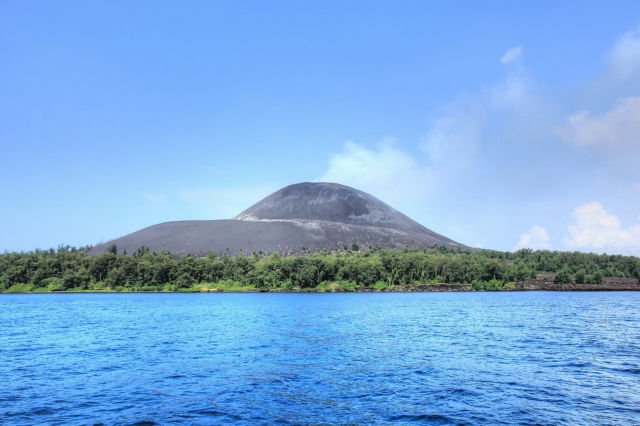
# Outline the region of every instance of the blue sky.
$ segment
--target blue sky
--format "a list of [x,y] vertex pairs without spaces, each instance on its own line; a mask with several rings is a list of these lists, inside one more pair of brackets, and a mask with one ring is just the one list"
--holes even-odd
[[301,181],[332,180],[370,192],[434,230],[469,245],[505,250],[521,247],[640,254],[640,3],[567,1],[509,2],[293,2],[27,1],[0,2],[0,179],[0,250],[11,251],[99,243],[165,220],[229,218],[281,186]]

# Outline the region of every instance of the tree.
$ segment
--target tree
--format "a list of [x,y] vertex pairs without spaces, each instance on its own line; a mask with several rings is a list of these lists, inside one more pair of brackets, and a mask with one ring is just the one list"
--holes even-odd
[[554,281],[555,283],[566,284],[571,283],[571,279],[569,274],[567,270],[565,269],[562,270],[556,274]]

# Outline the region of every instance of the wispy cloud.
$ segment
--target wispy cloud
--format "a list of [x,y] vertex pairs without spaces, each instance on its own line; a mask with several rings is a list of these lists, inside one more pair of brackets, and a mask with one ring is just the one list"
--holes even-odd
[[[491,186],[504,186],[500,173],[509,169],[494,167],[488,172],[486,161],[490,161],[497,165],[500,160],[494,156],[521,150],[523,145],[538,135],[541,129],[539,100],[533,94],[531,78],[524,67],[508,68],[503,78],[492,84],[478,88],[477,92],[457,97],[446,104],[428,124],[423,138],[412,143],[405,141],[403,147],[389,140],[374,144],[347,142],[341,151],[330,157],[325,173],[318,179],[335,181],[370,192],[430,227],[455,238],[469,232],[466,237],[484,245],[482,231],[476,226],[477,222],[462,214],[470,203],[474,203],[477,215],[482,215],[481,210],[490,207],[480,202],[481,193]],[[464,188],[465,197],[455,197]],[[463,222],[465,226],[456,225]]]
[[640,27],[623,34],[616,42],[609,54],[608,59],[611,73],[616,77],[622,79],[627,79],[637,74],[640,70]]
[[[505,187],[503,175],[518,164],[512,159],[506,168],[500,157],[522,151],[523,146],[538,135],[541,129],[538,99],[533,95],[531,80],[524,68],[508,68],[503,78],[493,84],[478,88],[477,92],[455,98],[440,109],[439,113],[428,123],[423,137],[415,141],[404,141],[402,145],[389,140],[374,144],[347,142],[340,151],[331,156],[325,171],[318,179],[338,182],[364,190],[382,199],[430,228],[456,239],[476,242],[480,245],[492,246],[489,234],[496,234],[485,224],[483,229],[478,221],[492,209],[482,194],[492,187]],[[525,156],[528,165],[534,160]],[[469,206],[473,206],[473,214],[469,215]]]
[[472,163],[475,157],[477,147],[482,137],[482,132],[487,116],[486,105],[477,98],[471,99],[458,99],[448,105],[442,112],[431,124],[420,144],[421,151],[425,153],[430,164],[441,172],[455,172],[455,169],[466,168]]
[[364,145],[349,141],[345,143],[342,151],[333,155],[330,159],[327,170],[316,180],[343,183],[371,193],[392,205],[405,206],[416,199],[422,200],[426,194],[431,180],[429,168],[415,159],[412,155],[396,146],[392,139],[387,139],[370,148]]
[[630,97],[619,100],[617,105],[612,109],[599,116],[593,116],[587,109],[569,116],[563,126],[558,129],[559,135],[568,142],[584,146],[614,148],[618,146],[628,147],[635,146],[640,147],[640,97]]
[[502,56],[500,60],[501,63],[506,65],[514,63],[518,61],[522,58],[523,54],[523,46],[516,46],[518,47],[509,48]]
[[[546,206],[564,204],[566,211],[581,201],[570,202],[565,192],[581,177],[596,180],[586,171],[598,171],[600,189],[620,182],[638,182],[637,159],[640,154],[640,99],[630,82],[640,76],[640,30],[633,30],[622,35],[613,45],[599,77],[581,85],[569,94],[540,86],[533,75],[522,63],[524,48],[520,46],[510,48],[500,58],[501,63],[507,65],[503,79],[451,100],[443,106],[426,127],[425,136],[413,146],[405,142],[404,148],[389,142],[374,145],[346,143],[342,151],[333,155],[322,178],[359,187],[403,208],[421,219],[431,216],[423,213],[444,205],[433,217],[447,215],[438,231],[445,233],[459,231],[462,226],[467,239],[484,244],[483,235],[494,232],[516,232],[493,217],[495,206],[526,216],[528,224],[539,222],[535,208],[524,212],[522,205]],[[537,225],[521,235],[516,247],[553,248],[555,240],[546,229]],[[589,250],[598,248],[596,239],[585,244],[587,232],[583,221],[573,225],[571,237],[564,240],[568,247]],[[547,227],[554,233],[567,228],[568,222],[559,219]],[[628,250],[629,243],[615,245],[610,242],[603,246],[613,250]],[[593,189],[586,186],[580,190],[598,199],[594,183]],[[622,228],[610,235],[626,236],[633,228]],[[575,176],[565,181],[568,161]],[[575,99],[581,99],[585,105],[576,112]],[[473,206],[473,214],[470,219],[468,206]],[[633,167],[619,167],[624,161]],[[593,151],[597,156],[581,155]]]

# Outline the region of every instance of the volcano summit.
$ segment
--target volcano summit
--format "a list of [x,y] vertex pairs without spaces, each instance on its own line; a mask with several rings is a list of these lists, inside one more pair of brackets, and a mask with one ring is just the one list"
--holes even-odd
[[355,242],[362,247],[375,246],[382,248],[428,248],[440,245],[455,249],[467,247],[428,229],[369,194],[343,185],[332,183],[299,183],[282,188],[247,209],[231,220],[204,220],[167,222],[151,226],[114,240],[93,247],[89,253],[95,254],[104,251],[114,243],[120,251],[133,252],[141,246],[147,246],[152,252],[168,251],[176,255],[216,253],[249,254],[256,252],[273,253],[293,253],[305,250],[338,249],[349,247]]

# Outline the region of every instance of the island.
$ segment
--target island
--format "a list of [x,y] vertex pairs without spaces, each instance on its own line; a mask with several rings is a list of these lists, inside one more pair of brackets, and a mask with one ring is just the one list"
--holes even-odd
[[333,292],[577,290],[640,290],[640,258],[629,256],[567,252],[536,251],[525,249],[514,252],[475,249],[432,231],[369,194],[340,184],[305,182],[288,186],[268,196],[230,220],[180,221],[154,225],[105,243],[83,248],[61,247],[57,249],[0,254],[0,293],[54,292]]

